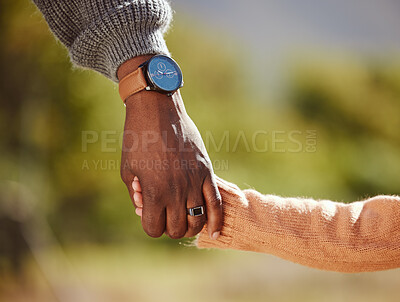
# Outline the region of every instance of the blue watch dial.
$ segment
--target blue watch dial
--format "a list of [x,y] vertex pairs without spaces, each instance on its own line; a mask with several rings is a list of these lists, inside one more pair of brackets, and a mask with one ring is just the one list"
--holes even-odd
[[182,73],[180,68],[174,60],[169,57],[162,55],[156,55],[148,61],[147,70],[147,74],[150,81],[157,89],[167,92],[172,92],[178,89],[182,86]]

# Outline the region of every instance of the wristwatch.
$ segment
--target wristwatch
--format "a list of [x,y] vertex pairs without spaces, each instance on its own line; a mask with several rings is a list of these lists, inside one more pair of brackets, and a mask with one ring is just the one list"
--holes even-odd
[[121,99],[125,102],[128,97],[143,90],[152,91],[156,91],[167,95],[171,95],[176,91],[183,86],[183,79],[182,72],[178,64],[170,57],[163,55],[154,55],[152,58],[140,65],[138,69],[124,77],[119,84],[119,91]]

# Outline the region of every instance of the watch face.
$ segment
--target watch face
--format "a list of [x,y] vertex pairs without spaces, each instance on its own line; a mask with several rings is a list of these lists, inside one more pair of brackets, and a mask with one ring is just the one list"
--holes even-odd
[[157,55],[150,59],[147,68],[147,72],[149,79],[154,86],[160,90],[168,92],[172,92],[178,89],[182,86],[182,73],[180,68],[176,62],[172,59],[166,56],[162,55]]

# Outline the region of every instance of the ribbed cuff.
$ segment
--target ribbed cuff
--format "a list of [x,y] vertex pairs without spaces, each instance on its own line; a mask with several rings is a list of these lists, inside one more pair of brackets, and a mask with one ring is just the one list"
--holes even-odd
[[[157,9],[158,15],[154,15],[154,10],[144,5],[140,7],[140,12],[131,5],[124,7],[118,7],[90,23],[79,35],[74,41],[69,49],[72,62],[80,66],[96,70],[117,83],[117,68],[124,62],[133,57],[148,54],[169,54],[163,35],[172,17],[172,14],[169,6],[166,4],[162,9]],[[162,5],[163,1],[158,3]]]
[[206,225],[196,239],[195,243],[198,248],[214,248],[225,249],[232,248],[235,243],[235,238],[237,238],[237,226],[236,222],[240,217],[242,212],[247,206],[247,202],[245,197],[241,190],[235,185],[227,182],[217,177],[217,184],[222,198],[223,212],[223,227],[220,236],[215,240],[210,239]]

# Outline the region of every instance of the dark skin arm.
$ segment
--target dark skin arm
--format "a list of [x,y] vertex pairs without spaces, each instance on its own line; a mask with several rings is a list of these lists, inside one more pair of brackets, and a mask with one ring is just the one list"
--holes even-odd
[[[217,188],[210,160],[200,135],[195,125],[187,114],[179,91],[170,96],[150,91],[142,91],[129,97],[126,101],[126,115],[121,166],[121,176],[128,189],[132,201],[134,194],[132,186],[135,175],[140,179],[143,203],[142,218],[142,225],[146,233],[152,237],[158,237],[165,233],[172,238],[192,237],[201,231],[207,220],[209,236],[216,240],[222,227],[222,213],[221,198]],[[136,57],[123,63],[118,70],[118,76],[120,80],[129,73],[137,69],[139,65],[149,59],[152,55]],[[206,215],[195,217],[187,216],[187,208],[204,205],[206,209]]]

